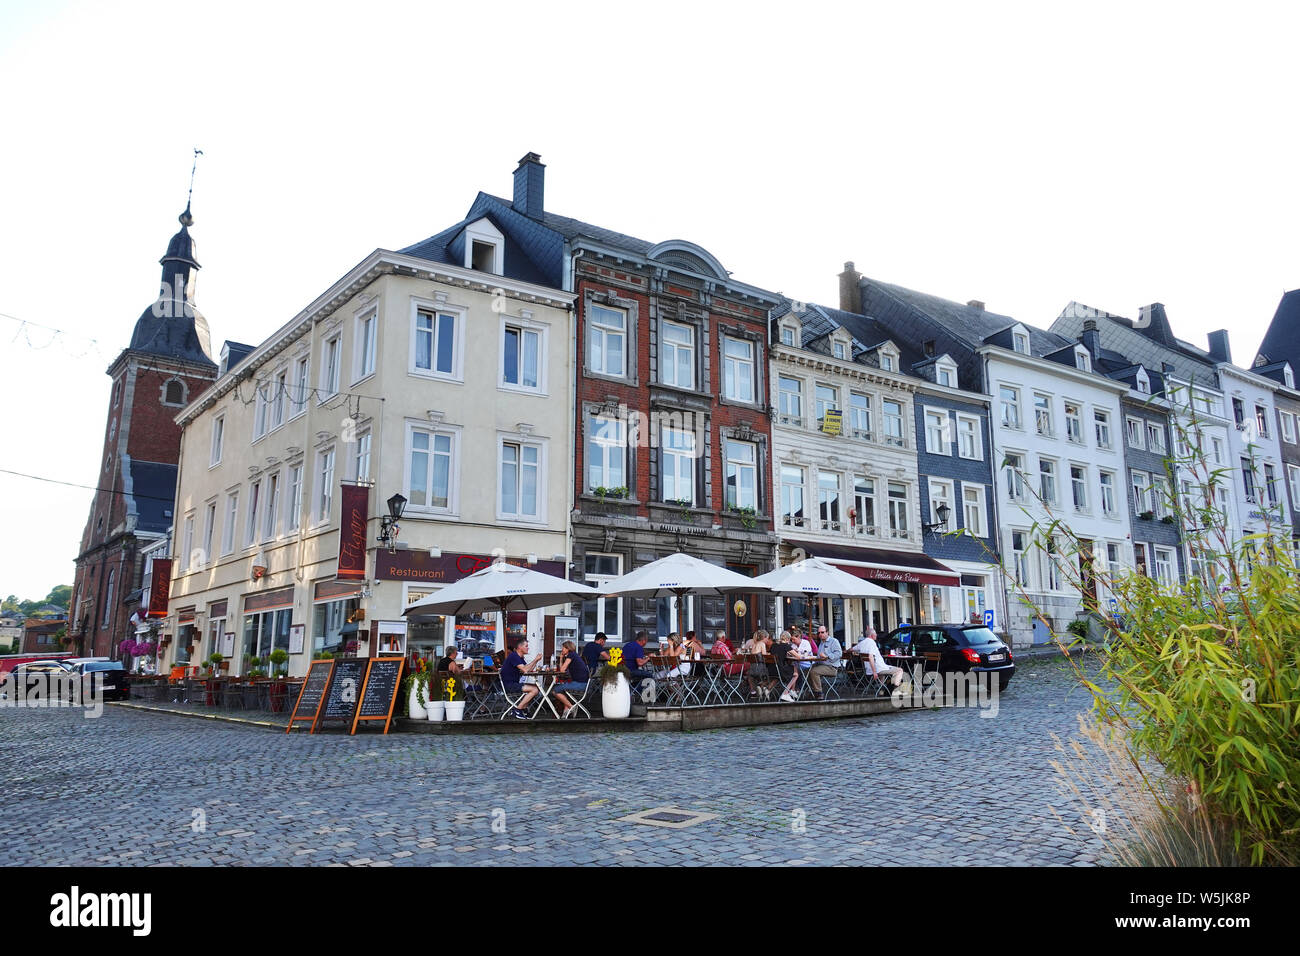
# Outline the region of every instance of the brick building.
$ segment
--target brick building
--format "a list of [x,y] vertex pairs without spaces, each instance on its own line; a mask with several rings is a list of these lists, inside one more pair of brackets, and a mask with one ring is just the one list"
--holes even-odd
[[129,344],[106,370],[113,382],[97,487],[77,554],[69,626],[73,649],[88,655],[116,656],[119,641],[135,633],[130,617],[138,606],[142,567],[139,549],[166,536],[172,523],[180,437],[175,415],[215,379],[217,368],[211,357],[207,323],[194,306],[194,285],[199,266],[188,228],[193,222],[188,205],[162,259],[161,289],[158,298],[138,318]]

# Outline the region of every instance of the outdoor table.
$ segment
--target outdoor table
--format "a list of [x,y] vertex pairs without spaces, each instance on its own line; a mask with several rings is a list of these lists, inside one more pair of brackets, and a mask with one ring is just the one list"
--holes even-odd
[[490,711],[490,705],[499,685],[498,678],[499,670],[494,668],[473,667],[463,673],[467,704],[473,699],[473,708],[467,707],[466,719],[472,720],[481,714]]
[[701,703],[707,705],[711,702],[720,705],[730,703],[733,696],[740,698],[742,704],[744,700],[739,690],[738,682],[734,683],[728,678],[733,677],[741,678],[743,671],[732,675],[726,674],[727,666],[736,662],[720,656],[710,656],[693,662],[701,667],[700,679],[705,685]]
[[559,714],[550,698],[551,693],[558,682],[560,674],[559,669],[545,668],[538,668],[528,672],[525,676],[537,678],[535,682],[539,692],[533,714],[534,719],[541,710],[543,704],[549,707],[554,717],[559,720]]

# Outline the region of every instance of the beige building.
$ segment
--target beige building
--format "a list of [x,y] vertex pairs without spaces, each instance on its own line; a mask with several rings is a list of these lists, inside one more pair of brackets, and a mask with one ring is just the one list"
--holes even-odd
[[[572,467],[572,295],[510,277],[502,236],[487,218],[463,224],[464,265],[448,264],[382,250],[374,252],[251,352],[227,342],[217,382],[177,415],[183,430],[173,541],[174,563],[161,666],[202,661],[216,651],[231,659],[230,674],[244,673],[277,648],[289,652],[288,672],[301,676],[316,653],[368,653],[391,632],[425,654],[455,637],[500,641],[494,619],[447,618],[401,630],[407,604],[499,557],[565,576]],[[389,543],[378,542],[390,497],[407,499],[398,532]],[[338,577],[341,540],[365,558],[356,578]],[[511,631],[541,632],[540,611],[510,618]],[[344,512],[351,485],[369,489],[364,514]]]

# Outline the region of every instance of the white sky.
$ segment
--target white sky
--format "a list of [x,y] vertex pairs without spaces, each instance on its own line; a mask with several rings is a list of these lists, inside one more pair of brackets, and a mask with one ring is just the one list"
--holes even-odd
[[[1300,285],[1295,56],[1300,9],[1282,6],[1175,4],[711,4],[661,2],[650,4],[499,3],[389,4],[6,3],[0,7],[0,264],[0,312],[82,336],[35,350],[10,320],[0,318],[0,467],[88,485],[96,481],[110,384],[104,372],[157,292],[158,261],[184,204],[193,146],[203,148],[194,196],[200,303],[215,339],[258,343],[375,247],[400,248],[459,220],[479,188],[509,197],[515,160],[532,149],[547,163],[546,208],[653,240],[684,238],[703,244],[740,280],[835,306],[838,274],[847,259],[868,275],[1048,325],[1071,298],[1131,317],[1143,303],[1164,301],[1178,335],[1203,347],[1208,330],[1230,328],[1235,359],[1250,362],[1283,290]],[[69,583],[91,493],[0,474],[0,594],[41,597],[56,583]]]

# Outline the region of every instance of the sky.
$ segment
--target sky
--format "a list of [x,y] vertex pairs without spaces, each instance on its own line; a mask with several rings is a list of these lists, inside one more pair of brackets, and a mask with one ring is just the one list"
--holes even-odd
[[1071,299],[1131,317],[1143,303],[1163,302],[1179,336],[1203,347],[1209,330],[1230,329],[1234,359],[1249,365],[1283,291],[1300,286],[1300,184],[1292,44],[1300,21],[1295,5],[1167,3],[700,3],[222,4],[5,2],[0,11],[0,398],[6,411],[0,435],[0,593],[36,597],[70,581],[91,492],[3,473],[10,470],[85,486],[96,480],[109,396],[107,368],[158,291],[159,259],[185,205],[194,148],[202,148],[192,198],[200,271],[197,298],[215,341],[260,342],[375,248],[399,249],[460,220],[479,189],[509,197],[516,160],[534,150],[546,165],[546,208],[650,240],[687,239],[708,248],[737,279],[808,301],[837,305],[837,275],[850,259],[863,274],[1048,326]]

